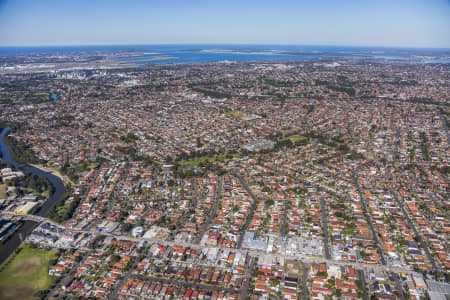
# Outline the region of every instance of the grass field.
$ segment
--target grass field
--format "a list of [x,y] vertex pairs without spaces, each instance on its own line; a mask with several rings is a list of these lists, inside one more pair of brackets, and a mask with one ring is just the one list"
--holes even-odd
[[0,198],[5,198],[7,197],[6,193],[7,189],[7,185],[5,184],[0,184]]
[[39,93],[34,93],[33,96],[39,98],[41,100],[46,101],[50,100],[50,94],[46,92],[37,92]]
[[38,291],[47,289],[51,286],[53,279],[48,273],[49,261],[55,258],[55,251],[48,251],[37,248],[33,248],[28,245],[23,245],[22,249],[0,273],[0,300],[19,299],[34,299],[33,295]]
[[239,110],[232,110],[225,113],[227,114],[233,117],[233,118],[240,119],[246,115],[247,113],[243,111]]
[[308,141],[308,138],[300,135],[295,134],[297,135],[292,135],[285,138],[286,139],[292,140],[290,141],[295,144],[297,142],[304,142]]

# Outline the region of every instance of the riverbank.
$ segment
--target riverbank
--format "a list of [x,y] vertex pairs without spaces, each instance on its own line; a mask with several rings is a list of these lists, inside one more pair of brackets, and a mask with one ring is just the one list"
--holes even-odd
[[73,185],[74,184],[67,175],[63,174],[60,170],[49,167],[43,166],[45,165],[35,164],[29,164],[32,166],[36,168],[40,169],[44,171],[52,174],[56,176],[62,180],[65,186]]
[[[59,169],[53,168],[37,163],[39,160],[35,154],[28,146],[18,142],[16,139],[11,139],[6,132],[3,137],[3,141],[7,146],[10,154],[15,161],[25,165],[27,164],[36,168],[52,174],[58,177],[63,181],[66,186],[70,184],[70,186],[74,184],[67,175],[63,174]],[[0,131],[4,130],[0,127]],[[2,157],[0,154],[0,158]]]
[[[39,168],[23,164],[21,164],[14,160],[10,153],[7,145],[4,141],[4,136],[9,132],[11,128],[7,127],[2,130],[0,137],[0,146],[2,154],[2,161],[12,165],[22,170],[45,178],[49,181],[53,188],[50,197],[44,203],[38,211],[36,215],[45,217],[53,206],[62,200],[66,192],[66,188],[62,179],[51,172],[47,172]],[[0,263],[4,262],[22,243],[22,240],[26,238],[35,227],[37,223],[30,221],[25,221],[12,235],[9,239],[0,245]]]
[[28,146],[20,142],[14,137],[7,134],[9,130],[3,135],[3,141],[7,146],[10,154],[15,161],[19,163],[24,164],[38,163],[39,160],[32,149]]

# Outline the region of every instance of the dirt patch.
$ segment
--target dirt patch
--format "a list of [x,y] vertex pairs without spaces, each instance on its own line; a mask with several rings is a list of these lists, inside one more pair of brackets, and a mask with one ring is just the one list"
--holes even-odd
[[0,285],[0,300],[10,300],[25,299],[29,298],[33,296],[35,292],[33,288],[25,286],[18,287],[16,286],[4,285]]
[[27,275],[32,272],[35,268],[39,266],[40,262],[40,259],[36,257],[31,257],[33,258],[29,258],[23,261],[18,265],[14,267],[13,272],[20,275]]

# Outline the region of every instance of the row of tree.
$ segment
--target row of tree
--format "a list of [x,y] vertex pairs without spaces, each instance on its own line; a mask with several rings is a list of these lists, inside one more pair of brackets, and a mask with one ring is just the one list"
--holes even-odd
[[25,164],[38,164],[43,162],[38,158],[34,152],[31,147],[21,142],[14,138],[5,135],[4,140],[7,145],[12,156],[16,161]]

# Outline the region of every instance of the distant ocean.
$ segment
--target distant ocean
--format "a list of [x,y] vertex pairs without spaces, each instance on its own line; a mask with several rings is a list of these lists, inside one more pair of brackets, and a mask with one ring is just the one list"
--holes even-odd
[[113,58],[123,61],[133,61],[139,64],[194,63],[199,63],[229,61],[276,61],[322,59],[373,59],[406,60],[428,63],[450,63],[450,49],[429,49],[407,48],[328,46],[305,46],[283,45],[197,45],[122,45],[100,46],[58,46],[27,47],[0,47],[0,55],[15,55],[37,53],[48,53],[52,54],[76,52],[103,53],[124,52],[122,56]]

